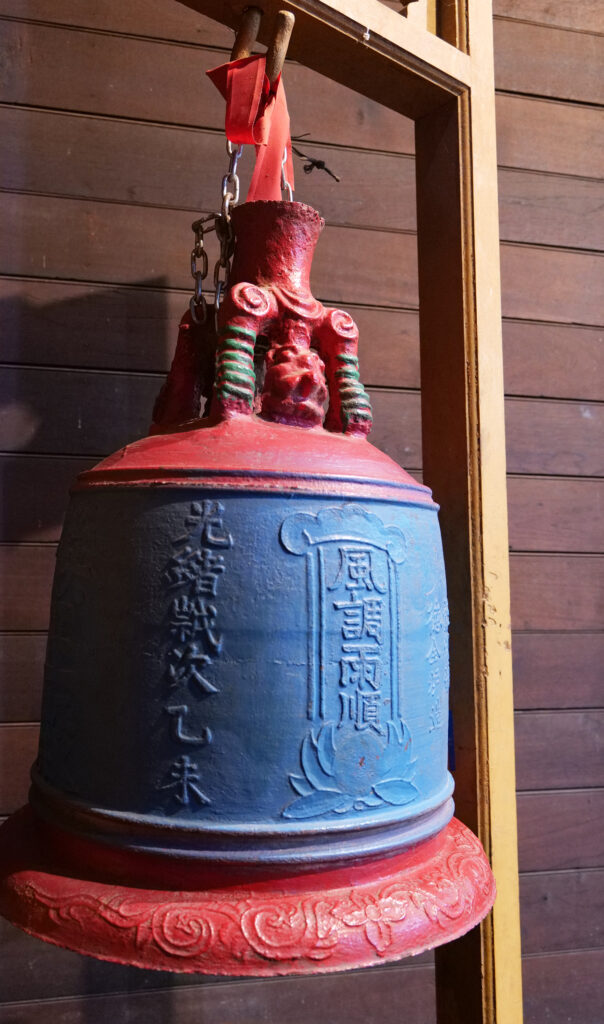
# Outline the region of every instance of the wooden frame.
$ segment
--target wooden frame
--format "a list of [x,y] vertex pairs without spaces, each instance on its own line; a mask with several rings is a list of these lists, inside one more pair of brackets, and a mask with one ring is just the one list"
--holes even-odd
[[[416,121],[416,140],[423,450],[424,475],[440,503],[451,612],[452,701],[457,747],[456,814],[479,835],[490,857],[499,890],[493,913],[478,930],[437,950],[437,1000],[439,1024],[520,1024],[522,1016],[507,527],[492,23],[492,4],[486,0],[428,0],[430,23],[437,25],[438,37],[375,0],[260,0],[265,13],[260,39],[265,42],[277,9],[293,10],[297,18],[289,55],[313,69]],[[184,0],[186,5],[235,29],[246,0]]]

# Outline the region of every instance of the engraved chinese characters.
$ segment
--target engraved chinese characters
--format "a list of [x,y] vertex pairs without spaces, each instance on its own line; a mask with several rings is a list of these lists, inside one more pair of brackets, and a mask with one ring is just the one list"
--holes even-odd
[[[166,650],[166,675],[173,698],[184,702],[167,705],[164,710],[170,717],[170,735],[176,745],[201,747],[212,742],[212,729],[204,725],[196,734],[186,731],[191,706],[185,700],[199,701],[218,693],[219,689],[209,677],[212,663],[222,650],[222,636],[219,628],[216,602],[220,577],[226,569],[224,551],[232,547],[233,539],[223,523],[224,507],[220,502],[207,499],[200,502],[193,502],[185,522],[188,532],[176,541],[164,575],[171,598],[168,614],[168,642]],[[167,779],[159,788],[171,790],[177,805],[206,804],[212,802],[200,786],[199,765],[184,753],[171,763]]]
[[286,519],[280,531],[284,547],[296,555],[306,554],[309,607],[309,687],[308,718],[314,723],[303,740],[300,755],[302,775],[290,774],[290,782],[299,798],[282,811],[285,818],[303,819],[319,815],[386,806],[401,806],[414,800],[418,791],[412,781],[414,774],[410,734],[400,714],[399,675],[400,652],[397,569],[405,559],[405,537],[397,527],[385,527],[381,520],[361,507],[351,504],[324,510],[317,515],[295,514]]

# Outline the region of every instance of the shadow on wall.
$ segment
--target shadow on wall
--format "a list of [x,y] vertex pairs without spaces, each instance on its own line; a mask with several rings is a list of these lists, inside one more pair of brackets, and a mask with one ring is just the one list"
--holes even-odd
[[58,539],[66,506],[68,487],[75,476],[113,451],[147,433],[154,401],[171,360],[180,318],[187,305],[187,295],[165,291],[163,277],[133,287],[105,288],[49,282],[6,281],[0,307],[2,330],[2,365],[0,371],[0,484],[3,493],[0,542],[51,541]]

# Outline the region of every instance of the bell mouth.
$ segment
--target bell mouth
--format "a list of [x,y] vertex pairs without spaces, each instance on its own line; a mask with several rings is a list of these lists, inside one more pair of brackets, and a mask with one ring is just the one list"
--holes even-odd
[[142,869],[139,885],[124,884],[117,868],[114,882],[99,881],[90,871],[76,844],[71,852],[78,868],[70,872],[52,859],[28,807],[9,818],[0,831],[0,911],[12,924],[43,940],[96,958],[152,969],[216,975],[247,976],[324,973],[378,965],[422,952],[462,936],[487,915],[495,900],[495,883],[480,841],[454,817],[439,834],[398,855],[365,864],[295,876],[254,879],[215,875],[210,886],[194,890],[183,889],[181,879],[166,857],[162,888],[147,888]]

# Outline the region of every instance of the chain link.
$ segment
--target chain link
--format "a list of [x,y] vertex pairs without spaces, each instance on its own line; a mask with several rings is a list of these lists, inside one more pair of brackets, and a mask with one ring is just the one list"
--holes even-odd
[[209,271],[209,263],[207,251],[204,244],[204,235],[215,229],[220,246],[220,254],[214,268],[213,279],[215,294],[215,317],[229,285],[230,266],[234,245],[234,238],[230,215],[231,208],[238,204],[240,196],[240,183],[237,171],[238,163],[243,151],[243,145],[236,146],[227,139],[226,148],[229,159],[228,173],[222,178],[221,199],[221,213],[209,215],[194,222],[192,228],[194,235],[194,244],[191,254],[191,273],[194,283],[194,294],[190,301],[190,310],[193,321],[198,324],[206,323],[207,315],[207,302],[203,292],[203,287]]

